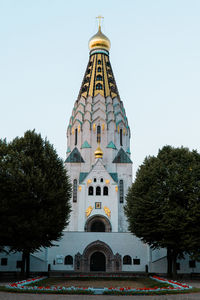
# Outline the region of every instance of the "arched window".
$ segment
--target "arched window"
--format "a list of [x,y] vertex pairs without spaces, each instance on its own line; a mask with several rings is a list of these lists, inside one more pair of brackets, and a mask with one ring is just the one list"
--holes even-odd
[[102,76],[101,75],[97,75],[96,80],[98,81],[102,81]]
[[101,60],[98,60],[98,65],[102,64],[101,63]]
[[64,264],[67,265],[73,265],[73,257],[69,255],[65,257]]
[[77,127],[75,130],[75,145],[77,145],[78,131]]
[[124,130],[120,129],[120,146],[123,146],[123,131]]
[[103,88],[102,84],[98,83],[96,86],[96,90],[102,90]]
[[98,186],[96,188],[96,195],[101,195],[101,188],[102,187]]
[[101,141],[101,126],[97,126],[97,143],[100,143]]
[[73,202],[77,202],[77,179],[74,179],[73,182]]
[[104,196],[108,196],[108,187],[106,186],[104,186],[103,190],[103,194]]
[[101,177],[100,182],[103,182],[103,178],[102,179]]
[[131,257],[129,255],[125,255],[123,258],[123,264],[126,265],[131,265],[132,263]]
[[93,186],[89,186],[88,193],[88,195],[93,195]]
[[120,180],[119,183],[119,189],[120,203],[123,203],[124,199],[124,185],[123,180]]
[[101,67],[98,67],[97,71],[100,72],[101,72]]

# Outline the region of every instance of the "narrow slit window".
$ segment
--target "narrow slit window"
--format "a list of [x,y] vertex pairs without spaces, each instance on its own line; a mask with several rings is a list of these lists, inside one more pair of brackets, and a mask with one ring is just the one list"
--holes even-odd
[[100,72],[101,72],[101,67],[98,67],[97,71]]
[[97,143],[100,143],[101,141],[101,126],[97,126]]
[[119,189],[120,203],[123,203],[124,201],[124,185],[123,180],[120,180],[119,183]]
[[120,146],[123,146],[123,131],[124,130],[120,129]]
[[77,179],[74,179],[73,182],[73,202],[77,202]]
[[77,145],[78,133],[77,127],[75,130],[75,145]]
[[106,186],[104,186],[103,190],[103,194],[104,196],[108,196],[108,187]]

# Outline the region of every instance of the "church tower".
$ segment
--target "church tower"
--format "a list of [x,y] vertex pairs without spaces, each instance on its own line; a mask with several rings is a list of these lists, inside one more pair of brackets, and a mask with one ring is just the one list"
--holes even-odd
[[110,41],[102,32],[100,24],[97,32],[89,41],[89,60],[79,93],[78,98],[75,102],[67,131],[67,158],[65,163],[73,184],[72,210],[70,223],[67,230],[72,231],[107,231],[120,232],[127,231],[126,223],[123,208],[125,200],[125,196],[128,188],[132,182],[132,163],[130,157],[130,131],[123,103],[120,98],[109,57]]

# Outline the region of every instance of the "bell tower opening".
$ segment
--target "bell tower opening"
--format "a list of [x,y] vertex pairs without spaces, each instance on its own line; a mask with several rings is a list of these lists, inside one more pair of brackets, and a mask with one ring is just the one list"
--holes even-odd
[[90,261],[90,271],[106,271],[106,259],[105,255],[101,252],[97,251],[98,252],[94,252],[91,256]]

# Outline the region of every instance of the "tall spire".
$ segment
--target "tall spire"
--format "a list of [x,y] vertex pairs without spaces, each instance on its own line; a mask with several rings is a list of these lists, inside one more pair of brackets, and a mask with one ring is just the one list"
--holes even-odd
[[89,96],[93,97],[99,94],[106,98],[106,97],[110,96],[112,98],[119,97],[119,93],[117,87],[112,69],[109,59],[110,41],[101,31],[101,19],[104,17],[98,16],[97,18],[99,19],[98,32],[89,40],[89,44],[90,54],[89,61],[83,80],[79,94],[78,100],[82,95],[85,99]]
[[[97,34],[90,39],[90,45],[89,60],[78,97],[74,105],[67,132],[68,140],[68,146],[71,150],[75,147],[78,149],[82,156],[84,161],[86,161],[92,165],[97,158],[104,159],[104,162],[111,164],[109,167],[112,171],[113,167],[112,162],[116,155],[116,151],[122,148],[126,153],[130,147],[130,131],[123,103],[120,98],[109,58],[109,53],[108,49],[102,41],[110,42],[108,38],[100,32],[101,27],[99,22],[99,30]],[[87,164],[84,165],[83,169],[87,171]],[[98,36],[98,48],[96,42]]]

